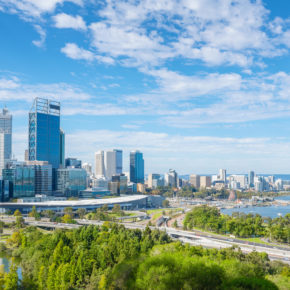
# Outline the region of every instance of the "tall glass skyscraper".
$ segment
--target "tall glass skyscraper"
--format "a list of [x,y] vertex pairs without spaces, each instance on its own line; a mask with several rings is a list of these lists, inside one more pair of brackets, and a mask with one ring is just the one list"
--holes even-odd
[[6,163],[11,159],[12,155],[12,115],[10,115],[8,111],[5,107],[2,112],[1,114],[0,112],[0,176],[2,176],[2,171],[5,167]]
[[47,100],[49,99],[36,98],[29,114],[29,161],[47,161],[51,164],[53,169],[58,169],[61,163],[60,156],[61,156],[60,149],[61,148],[60,141],[60,103],[55,101]]
[[61,128],[60,131],[60,164],[63,169],[65,166],[65,134],[63,130]]
[[130,181],[134,183],[144,183],[144,164],[143,153],[142,153],[139,151],[133,151],[131,152],[130,153]]
[[116,174],[121,174],[123,171],[123,151],[119,149],[115,149],[112,151],[116,152]]

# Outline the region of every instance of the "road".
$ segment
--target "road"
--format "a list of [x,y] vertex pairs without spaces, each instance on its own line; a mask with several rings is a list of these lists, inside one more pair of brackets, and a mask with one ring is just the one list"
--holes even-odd
[[[253,243],[248,243],[245,241],[234,239],[228,239],[224,237],[220,236],[214,236],[206,233],[185,231],[167,227],[160,227],[157,229],[165,231],[168,235],[185,243],[188,243],[192,245],[200,245],[207,248],[217,248],[217,249],[230,247],[236,245],[240,247],[243,252],[248,253],[253,251],[262,252],[266,252],[271,260],[281,260],[289,264],[290,264],[290,252],[289,248],[285,247],[279,247]],[[25,224],[38,227],[51,228],[60,228],[73,229],[78,228],[84,225],[102,225],[103,222],[88,220],[81,219],[77,220],[78,224],[72,224],[56,223],[45,221],[36,221],[32,218],[25,218]],[[129,229],[138,229],[143,230],[146,228],[145,226],[136,224],[120,223]],[[15,217],[3,217],[2,215],[1,220],[5,222],[11,222],[15,221]],[[156,227],[149,227],[152,229],[156,229]]]

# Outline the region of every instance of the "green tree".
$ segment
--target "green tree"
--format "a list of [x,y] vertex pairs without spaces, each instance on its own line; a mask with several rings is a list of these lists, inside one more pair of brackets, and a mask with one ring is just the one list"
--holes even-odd
[[18,280],[17,267],[13,262],[10,267],[9,272],[5,274],[4,279],[4,289],[7,290],[13,290],[18,289]]
[[16,228],[19,228],[17,229],[24,227],[24,222],[25,224],[24,218],[21,216],[17,216],[16,219],[16,223],[15,221]]
[[72,223],[73,223],[73,220],[71,216],[72,215],[66,214],[61,218],[61,221],[64,223],[69,223],[67,224]]
[[17,209],[16,209],[14,213],[14,215],[15,217],[20,216],[22,216],[21,212]]
[[70,215],[72,219],[73,215],[73,211],[72,207],[67,207],[64,209],[64,212],[66,215]]
[[85,217],[86,213],[86,209],[84,208],[79,208],[77,209],[77,213],[79,217],[79,218],[83,219]]
[[169,206],[169,201],[166,199],[162,201],[162,206],[166,208]]

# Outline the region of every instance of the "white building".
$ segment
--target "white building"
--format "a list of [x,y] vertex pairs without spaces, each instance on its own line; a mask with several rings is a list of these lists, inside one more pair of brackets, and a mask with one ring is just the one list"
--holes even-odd
[[[243,189],[247,187],[247,176],[245,175],[233,175],[229,176],[230,185],[232,181],[235,181],[238,185],[239,183],[239,187],[237,188],[241,188]],[[233,189],[236,189],[234,188],[230,187]]]
[[4,169],[7,162],[11,159],[12,155],[12,116],[5,107],[2,112],[1,114],[0,112],[0,176],[2,176],[2,169]]
[[84,163],[82,166],[83,169],[85,169],[89,177],[90,176],[92,175],[92,165],[88,163]]
[[117,166],[117,156],[116,151],[112,150],[108,150],[110,151],[105,151],[104,157],[105,169],[105,175],[107,179],[111,180],[113,175],[115,175],[117,174],[116,170]]
[[95,175],[98,176],[105,176],[105,170],[104,155],[104,151],[99,151],[95,153]]
[[165,173],[165,179],[164,177],[165,185],[165,186],[178,187],[178,182],[179,184],[178,180],[179,181],[177,172],[174,170],[170,169],[168,173]]
[[226,169],[219,169],[219,175],[218,173],[219,179],[219,180],[224,181],[222,182],[226,183]]

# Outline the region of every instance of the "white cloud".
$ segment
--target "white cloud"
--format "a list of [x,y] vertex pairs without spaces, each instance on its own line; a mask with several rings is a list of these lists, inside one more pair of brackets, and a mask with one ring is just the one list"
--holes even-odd
[[14,89],[18,87],[19,87],[19,85],[18,78],[14,77],[10,79],[4,78],[0,78],[0,90],[5,89]]
[[219,168],[227,167],[230,170],[238,170],[245,171],[250,168],[264,172],[274,172],[286,170],[287,164],[286,160],[290,159],[290,139],[285,140],[265,138],[240,138],[204,136],[184,136],[175,134],[171,135],[164,133],[158,133],[142,131],[131,131],[90,130],[86,131],[77,131],[67,135],[67,144],[70,144],[68,155],[77,156],[87,161],[93,162],[93,153],[98,150],[115,148],[117,143],[119,148],[124,149],[125,170],[128,170],[128,155],[130,150],[139,149],[144,153],[146,173],[154,172],[158,172],[162,173],[171,168],[177,169],[179,173],[197,173],[214,172]]
[[110,57],[98,55],[96,55],[92,52],[79,47],[74,43],[66,43],[66,44],[61,50],[61,52],[65,54],[68,57],[77,60],[81,60],[92,61],[97,60],[106,64],[113,64],[114,62],[114,60]]
[[36,25],[34,26],[40,37],[40,38],[41,39],[32,41],[33,44],[38,47],[43,47],[44,44],[46,39],[46,33],[40,25]]
[[87,29],[86,24],[82,17],[78,15],[77,16],[73,16],[63,13],[61,13],[54,16],[53,15],[53,19],[55,23],[55,27],[60,28],[69,28],[77,30],[85,30]]

